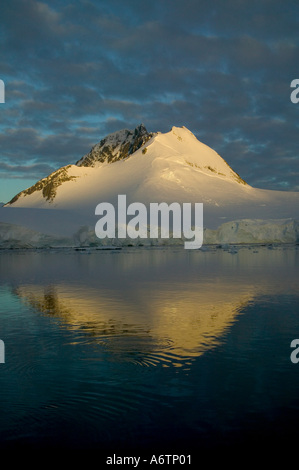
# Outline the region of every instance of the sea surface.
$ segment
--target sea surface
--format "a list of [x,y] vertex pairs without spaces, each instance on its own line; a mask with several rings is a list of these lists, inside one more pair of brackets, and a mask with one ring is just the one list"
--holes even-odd
[[98,468],[110,456],[145,456],[144,460],[167,454],[191,455],[194,462],[207,452],[212,462],[217,455],[233,456],[242,449],[244,462],[250,457],[258,458],[261,451],[267,456],[290,451],[298,444],[299,400],[299,363],[291,361],[291,341],[299,337],[299,246],[245,246],[190,250],[180,248],[130,248],[118,250],[9,250],[0,252],[0,339],[5,343],[5,363],[0,363],[0,451],[58,452],[93,451],[98,455]]

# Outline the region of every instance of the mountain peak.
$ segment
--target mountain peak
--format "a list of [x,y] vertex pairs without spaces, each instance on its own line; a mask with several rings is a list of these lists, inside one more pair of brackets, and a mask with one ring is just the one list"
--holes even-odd
[[149,140],[154,134],[147,131],[145,125],[141,124],[133,130],[124,129],[110,134],[108,135],[92,148],[89,153],[84,156],[78,161],[76,163],[77,166],[92,167],[97,166],[98,163],[113,163],[113,162],[125,159],[137,150]]
[[184,126],[180,127],[173,126],[169,132],[164,134],[160,133],[154,138],[159,144],[159,150],[160,156],[164,156],[164,158],[171,158],[191,166],[195,171],[200,172],[208,176],[223,178],[245,185],[247,184],[228,164],[217,152],[205,144],[199,141],[195,135],[188,129]]
[[[185,127],[172,127],[168,133],[149,133],[143,123],[132,130],[124,129],[110,134],[105,137],[74,165],[67,165],[55,171],[32,186],[16,195],[7,205],[12,205],[37,207],[47,205],[55,200],[55,205],[66,207],[72,206],[76,200],[78,204],[94,204],[101,197],[106,199],[111,192],[115,195],[121,190],[123,194],[131,195],[131,200],[155,199],[158,194],[163,202],[172,197],[176,200],[189,199],[191,194],[197,195],[199,200],[208,200],[218,204],[226,197],[226,192],[230,193],[231,182],[240,186],[248,186],[232,168],[212,149],[198,140],[194,134]],[[115,162],[122,163],[124,165],[110,165]]]

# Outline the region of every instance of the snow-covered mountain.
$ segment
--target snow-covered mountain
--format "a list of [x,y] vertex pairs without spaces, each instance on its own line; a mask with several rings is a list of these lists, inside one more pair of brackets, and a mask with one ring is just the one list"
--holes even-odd
[[[201,142],[186,128],[173,127],[169,133],[148,133],[144,126],[140,125],[134,130],[123,130],[109,135],[97,144],[75,164],[71,164],[61,168],[17,195],[2,209],[0,221],[12,223],[11,216],[2,218],[6,208],[48,209],[40,212],[40,231],[46,232],[47,220],[57,220],[56,213],[76,211],[78,229],[81,225],[95,226],[95,207],[101,202],[110,202],[116,206],[118,195],[127,195],[127,204],[134,202],[141,202],[148,206],[151,202],[165,202],[169,204],[173,202],[202,202],[204,209],[204,227],[215,230],[223,223],[240,219],[279,220],[294,219],[299,219],[299,193],[263,190],[251,187],[213,150]],[[34,226],[27,223],[27,227],[38,229],[36,222]],[[55,224],[51,223],[52,231]],[[20,209],[18,216],[22,217]]]
[[226,198],[237,191],[243,194],[243,189],[248,186],[228,165],[216,152],[198,141],[192,133],[185,128],[174,128],[167,134],[149,134],[144,126],[140,125],[134,131],[124,130],[109,135],[94,147],[74,165],[68,165],[59,169],[29,188],[16,195],[7,205],[16,207],[63,208],[93,207],[101,201],[105,201],[118,194],[126,194],[129,201],[137,201],[147,203],[158,200],[168,202],[172,201],[183,202],[204,202],[218,206]]

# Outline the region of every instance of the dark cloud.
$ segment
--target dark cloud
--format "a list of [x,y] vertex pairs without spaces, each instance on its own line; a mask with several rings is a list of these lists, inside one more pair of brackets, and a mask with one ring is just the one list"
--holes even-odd
[[216,150],[250,184],[271,189],[298,190],[299,157],[298,130],[299,105],[290,102],[290,82],[298,77],[299,35],[298,30],[299,6],[297,0],[226,0],[186,0],[172,0],[145,2],[130,0],[90,1],[86,0],[62,1],[12,0],[3,4],[1,10],[1,47],[0,76],[6,83],[6,103],[0,106],[0,176],[39,179],[60,166],[75,162],[106,134],[125,127],[131,129],[143,121],[149,130],[166,132],[174,125],[185,125],[202,141]]
[[1,162],[0,163],[0,175],[7,177],[7,173],[9,173],[9,177],[14,178],[28,178],[28,173],[32,177],[39,175],[43,172],[43,174],[47,174],[52,173],[53,169],[50,165],[44,164],[21,165],[11,165]]

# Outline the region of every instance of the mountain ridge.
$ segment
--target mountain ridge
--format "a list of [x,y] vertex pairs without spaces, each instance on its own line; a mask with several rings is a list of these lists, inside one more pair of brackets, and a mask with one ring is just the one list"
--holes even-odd
[[[52,203],[56,196],[58,188],[64,183],[75,180],[80,177],[80,173],[74,171],[73,167],[86,168],[96,168],[105,164],[111,164],[125,160],[135,155],[137,151],[143,148],[142,152],[144,156],[154,142],[161,147],[161,155],[166,155],[164,150],[168,147],[173,157],[184,154],[179,147],[183,145],[183,149],[187,148],[186,157],[183,162],[190,166],[195,171],[200,171],[210,176],[226,177],[231,178],[237,182],[247,186],[247,183],[213,150],[204,144],[198,141],[194,134],[185,127],[179,128],[173,126],[170,132],[163,134],[159,132],[153,133],[146,130],[144,124],[141,124],[133,130],[125,129],[109,134],[98,143],[93,146],[90,151],[75,163],[75,165],[70,164],[62,167],[56,170],[30,187],[16,194],[5,206],[11,206],[16,204],[21,198],[25,204],[29,201],[23,199],[31,195],[36,192],[40,192],[45,201]],[[199,157],[194,155],[194,146],[199,147],[198,151]],[[177,142],[173,140],[174,135]]]
[[154,134],[147,131],[143,123],[132,130],[125,129],[109,134],[97,144],[93,146],[89,153],[85,155],[79,160],[76,163],[77,166],[89,166],[94,167],[96,163],[103,163],[107,160],[107,163],[112,163],[126,158],[132,154],[147,142]]
[[[239,238],[240,233],[248,230],[249,224],[226,224],[230,221],[243,220],[263,221],[272,220],[299,220],[299,192],[274,191],[255,188],[246,183],[227,163],[217,152],[198,140],[186,127],[174,127],[167,133],[148,133],[143,125],[132,131],[126,130],[111,134],[101,141],[92,156],[87,154],[75,164],[71,164],[57,170],[31,187],[20,193],[1,209],[1,221],[19,224],[47,233],[66,233],[80,231],[82,226],[88,226],[93,233],[96,221],[95,209],[99,203],[106,202],[117,208],[119,195],[126,195],[127,205],[136,202],[142,203],[149,209],[151,203],[203,203],[203,219],[205,228],[214,230],[226,223],[224,232],[234,239],[236,230]],[[106,151],[101,154],[98,150],[105,147],[108,141],[112,142],[111,153]],[[255,222],[249,227],[260,230],[259,223]],[[278,223],[281,232],[290,230]]]

